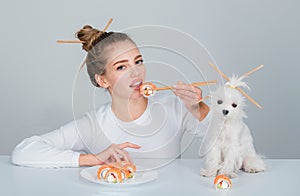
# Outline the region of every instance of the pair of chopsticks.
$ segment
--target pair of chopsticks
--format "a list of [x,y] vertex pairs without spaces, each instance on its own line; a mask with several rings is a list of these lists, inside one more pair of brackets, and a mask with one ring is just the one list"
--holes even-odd
[[[216,84],[217,82],[216,80],[212,80],[212,81],[201,82],[197,82],[189,84],[187,85],[192,86],[204,86],[212,84]],[[162,87],[156,87],[155,90],[158,91],[164,90],[168,90],[172,88],[171,86],[166,86]],[[210,97],[209,95],[208,95],[197,101],[197,103],[199,103]]]
[[[77,43],[75,44],[80,43],[85,43],[84,41],[78,40],[58,40],[55,42],[59,43],[63,43],[61,44],[67,43],[72,43],[70,44],[75,43]],[[110,19],[105,27],[102,32],[106,32],[106,31],[112,22],[113,21],[111,17]],[[81,64],[79,70],[80,71],[84,66],[86,62],[86,58]]]
[[[203,86],[211,84],[215,84],[218,82],[215,80],[211,81],[203,82],[197,82],[189,84],[187,85],[192,86]],[[172,89],[172,87],[170,86],[166,86],[162,87],[158,87],[154,89],[157,91],[166,90]]]
[[[77,40],[58,40],[55,42],[60,43],[85,43],[83,41]],[[102,32],[106,32],[106,31],[112,22],[112,18],[110,18],[110,19],[105,27]]]
[[[251,97],[243,91],[240,87],[236,87],[237,90],[250,101],[259,108],[262,109],[262,106],[259,104]],[[213,63],[209,62],[208,64],[218,72],[225,80],[229,81],[230,79],[230,78],[220,71]],[[251,70],[240,77],[244,77],[248,76],[253,73],[264,67],[264,65],[259,65],[259,66],[255,68],[252,70]]]

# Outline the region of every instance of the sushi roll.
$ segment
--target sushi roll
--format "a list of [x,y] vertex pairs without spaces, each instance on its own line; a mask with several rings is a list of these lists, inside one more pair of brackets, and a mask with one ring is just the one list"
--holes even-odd
[[98,179],[103,179],[101,180],[105,179],[105,174],[106,176],[107,171],[113,168],[115,168],[111,165],[103,165],[100,167],[99,168],[97,172]]
[[136,166],[130,163],[126,162],[122,162],[121,165],[121,166],[126,172],[126,177],[129,178],[133,178],[134,176],[135,171],[136,173]]
[[145,97],[149,97],[154,95],[156,91],[155,88],[156,90],[156,86],[153,84],[149,82],[147,83],[145,83],[140,86],[140,93]]
[[136,172],[136,166],[130,163],[125,161],[121,161],[121,162],[112,163],[108,165],[103,165],[98,169],[97,174],[98,179],[109,183],[120,183],[125,181],[134,177],[134,173]]
[[121,183],[123,180],[122,173],[120,169],[118,168],[112,168],[110,169],[106,172],[106,173],[104,178],[106,182],[111,183]]
[[127,180],[128,179],[130,175],[129,171],[123,168],[117,168],[119,169],[121,173],[122,179],[123,182]]
[[227,190],[231,188],[232,187],[232,183],[230,178],[224,175],[218,175],[214,180],[214,184],[216,189],[219,190]]

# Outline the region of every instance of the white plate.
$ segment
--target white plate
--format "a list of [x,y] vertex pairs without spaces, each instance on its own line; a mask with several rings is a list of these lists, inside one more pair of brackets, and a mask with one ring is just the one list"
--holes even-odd
[[96,183],[105,185],[118,186],[125,186],[136,185],[146,183],[154,180],[157,179],[158,175],[159,174],[155,171],[149,171],[143,172],[139,171],[135,172],[135,175],[133,179],[129,179],[121,183],[109,183],[102,180],[99,180],[97,177],[97,173],[99,166],[93,166],[95,167],[90,167],[82,170],[80,174],[82,177],[89,181]]

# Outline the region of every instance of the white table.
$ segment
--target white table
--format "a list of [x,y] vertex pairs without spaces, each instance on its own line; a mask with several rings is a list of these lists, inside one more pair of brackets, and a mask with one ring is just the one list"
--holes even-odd
[[158,169],[159,177],[154,181],[147,183],[129,187],[114,188],[114,187],[102,185],[90,182],[84,179],[80,175],[80,171],[85,168],[67,168],[53,169],[31,168],[15,166],[11,164],[9,156],[0,156],[0,196],[23,195],[33,196],[37,195],[46,196],[56,196],[60,195],[71,196],[75,196],[80,195],[85,196],[108,195],[137,195],[141,196],[152,195],[184,195],[188,196],[195,195],[220,195],[255,196],[262,195],[266,196],[273,195],[295,196],[300,195],[300,160],[297,159],[291,160],[284,159],[280,160],[266,160],[268,167],[268,171],[256,174],[248,174],[241,172],[238,178],[232,179],[233,187],[228,191],[218,191],[214,189],[213,182],[213,178],[206,178],[199,175],[202,164],[202,159],[178,159],[163,168]]

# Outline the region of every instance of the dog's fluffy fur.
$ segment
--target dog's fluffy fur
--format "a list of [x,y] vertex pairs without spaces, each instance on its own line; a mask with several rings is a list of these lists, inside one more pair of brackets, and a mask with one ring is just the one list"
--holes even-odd
[[207,153],[205,156],[205,165],[201,172],[203,176],[211,177],[222,174],[232,177],[236,177],[240,169],[246,172],[254,173],[263,171],[267,168],[260,155],[257,154],[253,145],[253,140],[248,126],[244,123],[243,118],[247,118],[243,110],[245,104],[245,100],[241,93],[233,87],[249,87],[241,80],[244,79],[233,76],[230,81],[223,86],[219,87],[216,91],[212,93],[212,122],[207,134],[205,149]]

